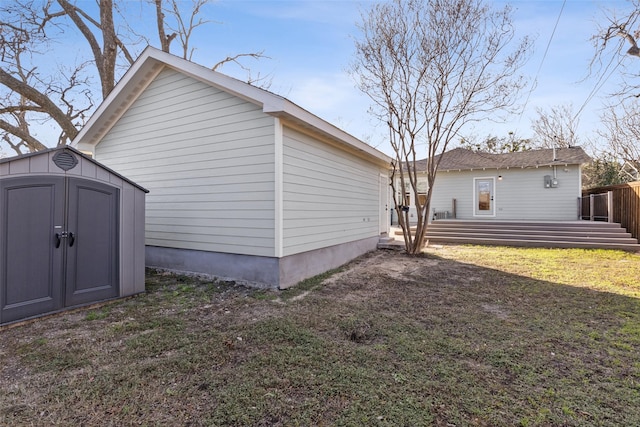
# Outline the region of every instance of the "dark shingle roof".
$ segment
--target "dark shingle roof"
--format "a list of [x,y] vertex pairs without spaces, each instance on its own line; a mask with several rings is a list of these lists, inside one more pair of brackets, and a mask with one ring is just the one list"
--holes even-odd
[[[590,162],[591,158],[579,147],[572,147],[570,148],[559,148],[555,150],[555,161],[554,159],[554,149],[542,149],[519,152],[497,154],[478,152],[462,148],[457,148],[441,154],[442,158],[439,165],[438,170],[466,170],[486,168],[518,168],[557,165],[576,164],[582,164]],[[421,160],[415,163],[418,170],[426,170],[426,160]]]

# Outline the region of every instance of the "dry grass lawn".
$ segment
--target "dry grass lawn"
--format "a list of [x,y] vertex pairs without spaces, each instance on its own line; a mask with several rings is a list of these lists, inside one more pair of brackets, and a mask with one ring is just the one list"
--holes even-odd
[[640,426],[640,255],[614,251],[566,250],[443,246],[416,258],[389,251],[372,252],[337,271],[307,281],[288,291],[250,290],[237,285],[149,272],[146,295],[45,318],[0,330],[0,425],[75,426],[83,425],[258,426]]

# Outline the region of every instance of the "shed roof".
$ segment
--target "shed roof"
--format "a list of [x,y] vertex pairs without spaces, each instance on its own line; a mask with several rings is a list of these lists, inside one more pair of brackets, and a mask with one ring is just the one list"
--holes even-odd
[[[591,158],[579,147],[570,147],[572,148],[542,149],[497,154],[474,151],[462,148],[456,148],[442,154],[438,170],[443,171],[460,170],[521,168],[560,165],[581,164],[590,162]],[[415,163],[418,170],[426,170],[426,158]]]
[[311,113],[285,98],[261,88],[249,84],[176,56],[148,46],[113,89],[72,142],[72,146],[80,148],[87,147],[95,147],[144,90],[164,68],[168,67],[217,88],[237,96],[262,107],[264,113],[290,120],[298,125],[323,135],[339,145],[356,151],[379,162],[391,163],[390,157],[344,131]]
[[149,190],[132,181],[121,174],[90,157],[73,147],[67,146],[60,146],[38,151],[5,158],[0,158],[0,164],[7,163],[26,158],[41,156],[47,156],[52,153],[66,151],[72,152],[73,154],[77,155],[114,175],[126,182],[148,194]]

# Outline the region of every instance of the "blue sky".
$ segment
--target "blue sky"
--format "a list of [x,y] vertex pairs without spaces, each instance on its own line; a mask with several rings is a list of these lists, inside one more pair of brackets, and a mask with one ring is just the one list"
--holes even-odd
[[[192,61],[210,67],[228,56],[262,51],[267,58],[256,60],[246,57],[242,63],[250,69],[252,76],[267,76],[272,81],[269,90],[287,98],[316,115],[330,122],[388,154],[393,154],[386,141],[388,131],[367,113],[371,101],[356,88],[348,69],[354,54],[354,37],[358,37],[357,23],[361,21],[360,11],[372,5],[371,0],[218,0],[205,7],[202,17],[212,22],[195,30],[191,43],[196,49]],[[536,40],[532,56],[522,72],[537,84],[531,92],[523,91],[521,101],[526,104],[522,112],[503,122],[484,122],[465,131],[464,136],[481,140],[488,135],[506,137],[510,131],[522,138],[532,137],[531,120],[536,117],[536,107],[547,108],[572,103],[574,112],[582,110],[579,116],[579,133],[583,146],[598,126],[598,115],[607,94],[615,89],[617,72],[608,78],[590,101],[586,102],[598,82],[597,77],[588,77],[588,67],[594,51],[590,39],[604,18],[603,9],[625,10],[629,3],[622,0],[515,0],[510,2],[514,7],[513,21],[519,36],[531,35]],[[132,1],[123,3],[122,11],[138,31],[155,34],[155,21],[152,8],[146,3]],[[56,41],[56,58],[64,57],[63,63],[86,61],[86,44],[81,40],[81,49],[68,49],[76,43],[78,35],[70,31],[68,38]],[[247,71],[230,63],[218,70],[243,80],[247,80]],[[95,3],[89,0],[78,0],[79,4],[95,12]],[[500,8],[507,3],[502,0],[495,0],[494,5]],[[173,52],[180,55],[180,46],[174,41]],[[555,23],[559,16],[560,20],[552,38]],[[50,144],[55,144],[56,136],[50,136]],[[45,125],[42,132],[46,133],[51,125]],[[638,59],[627,57],[626,61]]]
[[[206,9],[206,16],[216,22],[200,29],[195,36],[193,46],[198,47],[192,60],[208,67],[230,54],[262,51],[272,59],[244,60],[253,75],[269,75],[272,81],[270,90],[286,97],[304,108],[388,153],[390,149],[383,141],[387,131],[367,114],[369,100],[357,90],[347,71],[353,54],[353,38],[358,36],[356,24],[360,19],[360,10],[369,6],[368,2],[333,0],[257,0],[220,0]],[[603,8],[623,9],[628,4],[622,1],[567,0],[563,7],[563,0],[511,1],[514,8],[514,22],[520,35],[532,35],[535,39],[534,53],[523,72],[538,83],[532,92],[523,92],[522,101],[528,100],[522,114],[515,116],[504,123],[484,123],[467,132],[480,138],[489,135],[506,136],[510,130],[520,137],[531,137],[530,123],[537,107],[548,108],[555,105],[572,104],[574,113],[583,108],[579,116],[579,131],[583,140],[590,136],[597,125],[598,111],[602,106],[603,97],[614,89],[615,77],[610,77],[592,100],[583,105],[597,84],[597,79],[588,77],[588,66],[593,54],[590,38],[596,30],[596,21],[603,21]],[[233,66],[225,66],[220,71],[245,80],[248,72]],[[558,15],[560,20],[552,39],[552,34]]]

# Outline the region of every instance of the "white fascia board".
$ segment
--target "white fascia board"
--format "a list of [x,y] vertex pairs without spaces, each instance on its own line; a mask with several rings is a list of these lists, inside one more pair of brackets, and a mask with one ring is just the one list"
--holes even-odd
[[103,101],[70,145],[84,150],[93,151],[93,149],[142,92],[153,80],[165,66],[172,68],[207,84],[214,86],[238,96],[260,106],[274,96],[265,91],[242,82],[176,56],[148,46],[116,85],[112,91]]
[[318,132],[327,136],[366,155],[374,158],[390,166],[392,158],[339,128],[313,114],[294,103],[283,98],[277,97],[277,100],[270,100],[272,102],[263,104],[263,112],[277,116],[282,116],[311,128]]
[[71,143],[76,148],[91,151],[150,83],[165,65],[199,80],[240,97],[261,107],[266,114],[292,119],[334,139],[345,145],[387,164],[392,163],[390,157],[286,99],[270,92],[173,55],[148,46],[101,104]]
[[70,145],[79,149],[93,152],[94,148],[140,94],[162,69],[163,63],[153,59],[151,53],[157,49],[147,48],[142,53],[99,106],[71,143]]
[[154,58],[164,62],[166,65],[192,77],[198,80],[240,97],[246,100],[262,107],[268,104],[273,104],[277,105],[285,99],[258,87],[249,84],[237,79],[212,70],[206,67],[164,52],[154,49]]

